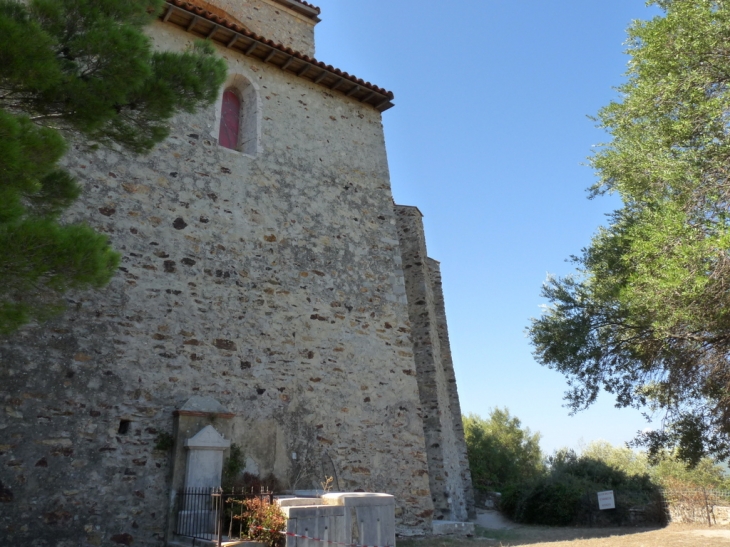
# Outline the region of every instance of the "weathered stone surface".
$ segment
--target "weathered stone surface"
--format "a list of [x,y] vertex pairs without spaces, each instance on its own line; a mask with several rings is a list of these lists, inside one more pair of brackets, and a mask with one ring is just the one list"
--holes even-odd
[[452,426],[454,431],[454,439],[456,451],[458,458],[462,482],[459,488],[463,489],[467,515],[470,520],[476,519],[476,508],[462,420],[462,415],[458,393],[450,345],[443,292],[440,265],[438,261],[428,258],[427,260],[434,300],[434,308],[436,319],[436,324],[440,347],[441,360],[444,371],[444,378],[446,382]]
[[7,487],[0,481],[0,502],[9,503],[13,501],[13,494],[11,490]]
[[196,4],[210,8],[215,12],[220,8],[227,14],[231,15],[251,31],[268,38],[309,56],[314,56],[314,28],[317,21],[296,12],[273,0],[193,0]]
[[179,409],[178,413],[183,412],[199,412],[213,415],[222,414],[229,414],[229,410],[224,407],[216,400],[212,397],[208,396],[193,396],[188,399],[183,406]]
[[445,330],[445,314],[438,263],[427,257],[425,238],[421,213],[416,207],[396,206],[396,212],[402,260],[405,276],[419,395],[423,410],[423,423],[428,459],[430,490],[435,512],[433,518],[437,520],[464,521],[474,514],[474,505],[460,410],[447,334],[438,331],[439,321]]
[[[123,256],[120,270],[105,290],[69,295],[67,312],[44,326],[29,326],[0,344],[0,535],[12,544],[103,545],[133,541],[135,545],[163,545],[173,489],[182,487],[184,462],[184,441],[209,424],[244,449],[248,471],[274,475],[290,490],[317,488],[326,475],[335,477],[335,489],[394,493],[397,530],[430,531],[435,502],[439,516],[467,514],[462,472],[448,372],[421,358],[441,346],[439,335],[420,322],[412,340],[409,301],[432,314],[429,325],[438,325],[436,308],[406,286],[379,112],[261,62],[221,49],[230,67],[229,85],[246,85],[244,118],[255,122],[246,154],[217,146],[218,107],[176,117],[171,137],[146,156],[135,158],[115,150],[74,148],[64,162],[84,185],[84,193],[66,219],[86,222],[108,235]],[[159,22],[150,31],[158,48],[182,50],[193,41],[185,32]],[[217,400],[227,413],[204,408],[190,414],[173,416],[192,396]],[[161,434],[178,434],[171,453],[155,449]],[[425,253],[420,260],[421,287],[429,286]],[[274,1],[236,2],[241,10]]]
[[126,533],[122,534],[117,534],[111,537],[110,539],[113,543],[128,546],[132,545],[134,541],[134,537],[129,534]]

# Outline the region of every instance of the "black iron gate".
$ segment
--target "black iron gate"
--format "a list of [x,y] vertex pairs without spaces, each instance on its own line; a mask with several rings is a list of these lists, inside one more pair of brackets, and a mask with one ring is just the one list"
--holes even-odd
[[257,493],[234,488],[226,492],[221,488],[187,488],[177,492],[175,535],[183,536],[217,542],[220,547],[224,538],[242,538],[248,533],[248,524],[244,515],[245,510],[244,501],[250,499],[258,498],[273,503],[274,493],[263,490]]

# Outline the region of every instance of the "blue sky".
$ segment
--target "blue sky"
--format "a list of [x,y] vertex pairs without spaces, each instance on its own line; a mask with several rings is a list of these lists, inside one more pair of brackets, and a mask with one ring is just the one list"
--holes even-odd
[[598,438],[621,444],[648,425],[638,410],[616,409],[607,393],[591,409],[571,418],[563,403],[565,377],[535,363],[525,332],[530,317],[540,315],[540,287],[548,273],[564,275],[573,269],[564,259],[581,251],[608,212],[620,206],[615,197],[588,200],[585,189],[595,181],[591,169],[584,165],[592,146],[608,139],[587,117],[618,96],[614,88],[621,83],[628,58],[623,52],[627,25],[634,19],[649,19],[660,12],[638,0],[529,0],[518,2],[503,0],[319,0],[322,21],[317,27],[317,58],[394,92],[396,106],[383,115],[394,196],[398,203],[418,206],[424,215],[429,256],[441,261],[451,341],[463,411],[485,416],[493,406],[508,407],[526,426],[543,434],[542,448],[548,452],[563,446],[574,448]]

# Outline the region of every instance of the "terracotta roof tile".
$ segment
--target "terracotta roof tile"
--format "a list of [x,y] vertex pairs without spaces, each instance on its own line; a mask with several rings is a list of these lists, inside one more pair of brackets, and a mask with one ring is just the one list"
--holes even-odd
[[[313,78],[307,78],[333,90],[340,88],[345,81],[351,82],[350,88],[341,90],[347,95],[376,107],[381,111],[393,106],[391,101],[394,97],[393,93],[341,70],[250,31],[233,18],[226,16],[225,12],[215,13],[199,5],[198,2],[207,3],[202,0],[166,0],[169,5],[213,23],[212,28],[206,36],[212,39],[216,32],[218,26],[228,29],[233,32],[249,38],[249,42],[262,44],[268,47],[268,60],[277,51],[287,58],[289,62],[283,62],[281,67],[284,71],[290,64],[292,59],[299,59],[299,70],[297,74],[303,78],[312,66],[321,69],[320,74]],[[161,17],[164,21],[168,21],[175,9],[168,9]],[[194,21],[185,27],[191,33],[195,25]],[[371,96],[376,94],[384,99],[379,101],[376,97]],[[377,102],[371,102],[375,98]]]

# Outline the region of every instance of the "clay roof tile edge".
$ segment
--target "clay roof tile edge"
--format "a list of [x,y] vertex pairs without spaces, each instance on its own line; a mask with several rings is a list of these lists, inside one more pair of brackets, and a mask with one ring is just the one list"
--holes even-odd
[[[303,54],[290,48],[254,33],[246,29],[242,29],[236,24],[185,0],[166,0],[167,4],[183,10],[229,29],[275,49],[304,61],[310,64],[315,65],[378,94],[385,96],[390,102],[394,97],[393,92],[385,89],[356,77],[348,73]],[[167,16],[164,12],[160,17],[167,20]],[[393,105],[390,104],[386,107],[388,108]]]

